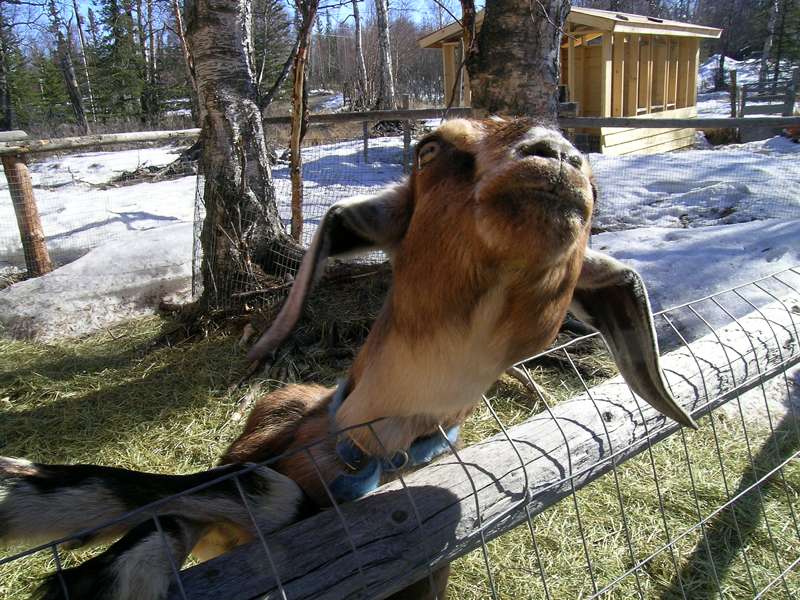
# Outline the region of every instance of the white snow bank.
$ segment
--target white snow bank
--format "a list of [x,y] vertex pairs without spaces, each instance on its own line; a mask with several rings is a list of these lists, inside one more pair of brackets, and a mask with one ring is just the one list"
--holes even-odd
[[[737,70],[737,84],[740,85],[758,82],[761,63],[760,59],[749,59],[740,61],[726,56],[724,62],[725,81],[727,84],[730,80],[730,71]],[[700,65],[698,76],[698,90],[702,92],[713,90],[715,78],[719,67],[720,54],[714,54],[708,58],[705,62]]]
[[[175,161],[177,148],[167,146],[163,147],[115,152],[96,152],[49,158],[32,164],[30,168],[37,205],[51,258],[59,264],[73,260],[87,251],[128,231],[150,229],[192,220],[195,192],[195,177],[187,177],[155,183],[148,182],[127,186],[101,188],[118,175],[146,165],[163,166]],[[0,176],[0,266],[24,266],[24,259],[7,182],[4,176]]]
[[770,219],[746,223],[687,229],[657,228],[653,227],[603,233],[592,237],[592,248],[608,253],[638,270],[648,285],[655,310],[671,307],[721,291],[800,264],[800,220]]
[[0,328],[13,337],[36,338],[46,341],[62,337],[79,336],[116,323],[152,313],[162,299],[181,302],[189,299],[192,271],[191,264],[193,228],[190,222],[153,230],[132,232],[91,251],[81,258],[46,275],[19,283],[0,291]]
[[343,94],[337,93],[330,98],[321,103],[318,108],[318,111],[323,112],[333,112],[338,111],[342,109],[344,105],[344,99]]
[[724,146],[713,150],[698,150],[655,155],[639,155],[620,157],[592,154],[590,160],[600,191],[595,226],[605,230],[626,229],[633,227],[691,227],[737,223],[767,218],[800,216],[800,169],[798,165],[800,146],[785,138],[777,138],[745,144]]

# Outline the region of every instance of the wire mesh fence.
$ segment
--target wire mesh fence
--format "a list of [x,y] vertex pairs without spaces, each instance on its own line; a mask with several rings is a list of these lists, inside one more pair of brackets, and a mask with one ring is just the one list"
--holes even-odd
[[[800,591],[798,541],[800,430],[800,267],[795,267],[656,314],[683,342],[661,359],[674,398],[701,420],[699,432],[681,430],[635,397],[625,382],[611,375],[610,361],[596,336],[564,337],[552,348],[513,367],[465,424],[461,448],[447,441],[448,455],[421,470],[398,473],[395,479],[357,503],[338,503],[319,462],[335,433],[295,450],[316,465],[314,476],[333,507],[286,528],[265,525],[251,495],[258,465],[209,474],[178,495],[169,495],[93,527],[0,560],[0,569],[21,568],[19,563],[43,554],[48,569],[59,573],[77,563],[64,543],[86,540],[113,523],[149,523],[164,542],[163,564],[171,575],[171,598],[268,597],[385,597],[418,581],[438,581],[443,567],[450,563],[450,598],[542,597],[547,598],[792,598]],[[180,571],[185,554],[175,550],[165,521],[180,517],[181,498],[205,493],[239,499],[238,521],[252,530],[253,542],[209,562]],[[704,330],[691,344],[681,322],[691,318]],[[275,466],[291,457],[280,454],[263,462]],[[726,318],[725,326],[711,326],[712,314]],[[374,433],[375,422],[360,426]]]

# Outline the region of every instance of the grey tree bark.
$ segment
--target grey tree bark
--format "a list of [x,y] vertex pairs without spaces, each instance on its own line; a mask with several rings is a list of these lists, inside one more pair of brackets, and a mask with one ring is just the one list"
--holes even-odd
[[89,104],[89,108],[92,116],[92,120],[96,123],[96,111],[90,75],[88,67],[88,62],[86,54],[86,42],[83,30],[82,18],[78,8],[77,0],[72,0],[78,35],[82,65],[86,81]]
[[279,219],[253,72],[251,27],[252,21],[251,3],[247,0],[186,0],[187,43],[194,62],[199,98],[205,112],[202,128],[203,147],[201,169],[204,179],[204,202],[206,213],[201,233],[203,292],[198,304],[201,311],[230,305],[233,294],[246,288],[259,267],[269,272],[279,252],[285,252],[292,247]]
[[358,6],[358,0],[352,0],[352,4],[354,20],[354,35],[357,64],[357,97],[354,103],[356,109],[362,108],[366,109],[369,105],[367,82],[367,73],[362,44],[362,38],[360,12]]
[[378,58],[379,62],[379,78],[376,105],[376,109],[383,110],[394,110],[396,106],[394,80],[391,55],[391,46],[389,30],[388,9],[387,0],[375,0],[379,48]]
[[767,26],[767,34],[765,38],[762,53],[759,75],[759,81],[763,83],[766,81],[769,75],[769,58],[771,53],[781,6],[780,0],[771,0],[768,5],[769,15]]
[[57,7],[54,0],[50,0],[48,6],[51,30],[56,39],[56,50],[59,64],[76,121],[84,135],[88,135],[90,130],[83,104],[82,97],[75,72],[74,65],[72,60],[69,40],[70,36],[68,29],[66,37],[62,28],[62,21]]
[[484,23],[478,36],[478,49],[468,61],[473,107],[493,114],[516,115],[556,118],[558,110],[558,86],[560,70],[560,46],[564,23],[571,7],[571,0],[543,0],[535,2],[528,0],[487,0]]

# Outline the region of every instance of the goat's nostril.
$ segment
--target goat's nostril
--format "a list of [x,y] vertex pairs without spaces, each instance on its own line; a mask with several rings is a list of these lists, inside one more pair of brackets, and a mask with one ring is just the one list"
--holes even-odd
[[553,142],[548,140],[539,140],[539,141],[521,144],[518,148],[518,152],[522,157],[535,156],[546,158],[561,159],[561,148]]
[[578,169],[582,168],[583,162],[583,157],[579,154],[568,154],[566,158],[566,162],[567,162],[574,167]]

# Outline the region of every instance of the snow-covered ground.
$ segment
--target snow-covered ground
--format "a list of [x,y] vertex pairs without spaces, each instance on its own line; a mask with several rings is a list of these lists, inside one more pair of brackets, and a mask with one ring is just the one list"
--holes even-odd
[[785,138],[777,137],[769,140],[720,147],[716,149],[618,157],[591,155],[591,162],[600,187],[600,198],[596,226],[606,229],[626,229],[634,227],[693,227],[730,224],[777,217],[800,216],[800,146]]
[[[730,95],[728,91],[714,91],[716,74],[719,67],[719,55],[715,54],[707,59],[699,68],[698,79],[698,99],[697,103],[698,117],[717,117],[722,118],[729,117],[731,113],[730,100]],[[727,85],[730,81],[730,71],[737,70],[737,85],[758,83],[761,64],[759,59],[751,59],[739,61],[726,56],[724,64],[725,80]],[[789,73],[793,66],[787,61],[782,64],[782,73]],[[755,117],[760,115],[749,115]]]
[[[99,244],[107,242],[128,231],[141,231],[192,220],[195,185],[194,177],[161,182],[117,187],[105,185],[121,174],[146,166],[163,166],[175,160],[180,149],[171,146],[116,152],[91,152],[52,158],[30,164],[30,171],[42,223],[51,257],[59,264],[72,260]],[[25,264],[5,176],[0,176],[0,268]]]
[[[596,225],[606,231],[593,237],[593,246],[629,262],[641,272],[649,286],[656,309],[682,303],[800,263],[800,146],[779,137],[761,142],[652,156],[620,157],[590,155],[601,192]],[[166,164],[175,157],[170,147],[130,152],[95,153],[45,161],[33,167],[35,185],[56,187],[36,190],[50,249],[82,254],[93,246],[91,237],[109,240],[71,263],[37,279],[16,284],[0,292],[0,328],[13,335],[51,339],[66,335],[80,335],[118,321],[151,312],[162,296],[187,298],[191,276],[192,220],[195,192],[195,177],[100,190],[85,183],[103,184],[120,172],[132,170],[139,164]],[[305,201],[305,235],[308,240],[328,206],[338,199],[370,192],[400,177],[401,141],[397,138],[370,139],[370,163],[363,163],[360,140],[304,149]],[[0,239],[0,260],[22,264],[7,190],[0,187],[0,226],[14,234]],[[288,222],[290,199],[287,165],[279,164],[273,169],[281,216]]]

